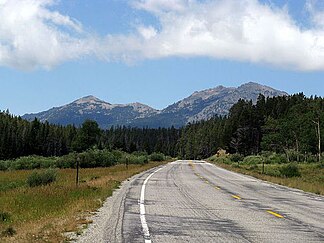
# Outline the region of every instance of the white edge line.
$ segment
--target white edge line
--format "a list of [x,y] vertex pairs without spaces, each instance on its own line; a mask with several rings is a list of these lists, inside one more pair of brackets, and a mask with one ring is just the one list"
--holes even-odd
[[156,172],[160,171],[163,167],[158,169],[149,175],[145,180],[143,184],[141,189],[140,202],[140,217],[142,228],[143,230],[145,243],[151,243],[149,228],[146,220],[145,213],[145,189],[146,185],[149,180]]

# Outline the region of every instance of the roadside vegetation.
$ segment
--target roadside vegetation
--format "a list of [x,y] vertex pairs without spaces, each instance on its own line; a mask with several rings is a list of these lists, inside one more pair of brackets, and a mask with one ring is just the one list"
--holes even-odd
[[209,158],[210,161],[226,169],[253,176],[260,179],[265,180],[282,185],[287,186],[322,195],[324,195],[324,160],[320,163],[316,162],[316,157],[307,159],[302,162],[296,162],[288,161],[286,155],[267,152],[261,154],[256,156],[244,156],[237,154],[233,154],[219,153]]
[[0,171],[21,170],[31,170],[36,169],[57,168],[61,169],[70,168],[76,168],[77,160],[79,161],[79,168],[87,168],[106,167],[113,166],[119,164],[136,164],[143,165],[151,161],[162,161],[167,160],[171,158],[170,156],[166,156],[161,153],[153,153],[149,155],[145,152],[134,152],[130,154],[119,150],[109,150],[89,149],[85,151],[78,153],[74,152],[60,157],[27,156],[11,160],[0,160]]
[[0,171],[0,242],[64,242],[66,239],[62,232],[79,232],[91,222],[86,218],[95,210],[101,206],[106,198],[112,195],[113,190],[117,188],[121,182],[136,174],[161,164],[161,162],[148,162],[142,163],[144,159],[136,155],[137,161],[134,160],[135,157],[130,156],[132,162],[137,162],[134,164],[130,163],[127,167],[125,163],[120,163],[110,167],[100,168],[86,168],[80,169],[79,175],[80,181],[78,186],[76,186],[76,170],[71,168],[57,169],[15,170]]
[[[72,125],[65,126],[43,123],[36,119],[30,122],[12,115],[8,111],[0,112],[0,232],[1,242],[8,241],[42,242],[47,241],[57,242],[63,240],[62,232],[76,229],[77,222],[86,222],[84,215],[100,206],[102,202],[123,180],[134,174],[152,167],[172,157],[184,159],[202,159],[207,158],[223,167],[277,183],[324,195],[324,172],[322,148],[324,141],[324,99],[320,97],[306,97],[303,93],[280,97],[267,97],[260,95],[256,103],[240,99],[230,110],[229,115],[191,123],[181,128],[135,128],[123,126],[117,126],[102,130],[95,121],[87,120],[79,128]],[[77,163],[80,170],[80,186],[75,186]],[[225,150],[213,157],[221,147]]]
[[[81,127],[52,125],[47,122],[43,123],[36,119],[30,122],[11,115],[7,112],[0,112],[0,159],[5,161],[32,155],[43,156],[48,158],[65,156],[75,152],[81,153],[94,147],[100,150],[117,151],[123,151],[130,154],[134,152],[153,153],[161,153],[173,157],[179,157],[185,159],[200,159],[207,158],[215,154],[220,147],[232,154],[255,155],[267,151],[275,152],[279,154],[285,154],[289,161],[295,160],[290,155],[293,150],[298,156],[295,161],[305,161],[302,157],[314,158],[314,162],[319,161],[322,150],[321,146],[324,142],[324,99],[320,97],[306,97],[303,93],[280,97],[267,97],[260,95],[256,103],[244,100],[240,100],[232,106],[227,116],[220,117],[216,116],[208,120],[197,121],[180,128],[137,128],[122,126],[115,126],[108,129],[100,129],[96,121],[86,120]],[[11,165],[1,164],[0,167],[7,167]]]

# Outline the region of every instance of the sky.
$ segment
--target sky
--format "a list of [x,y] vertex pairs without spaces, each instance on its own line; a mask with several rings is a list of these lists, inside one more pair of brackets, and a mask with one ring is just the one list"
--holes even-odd
[[252,81],[291,93],[303,92],[308,96],[313,95],[324,96],[324,1],[318,0],[88,0],[0,0],[0,110],[9,110],[12,114],[21,115],[27,113],[43,111],[55,106],[60,106],[87,95],[93,95],[110,103],[123,103],[140,102],[161,109],[188,96],[194,92],[220,85],[234,87]]

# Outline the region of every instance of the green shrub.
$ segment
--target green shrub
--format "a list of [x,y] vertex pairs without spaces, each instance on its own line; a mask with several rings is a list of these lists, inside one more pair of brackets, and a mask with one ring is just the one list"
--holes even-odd
[[103,167],[107,167],[111,166],[116,165],[118,160],[114,155],[114,154],[106,150],[104,150],[101,155],[100,160],[100,165]]
[[121,160],[121,159],[126,153],[120,150],[112,150],[111,152],[118,162],[119,161]]
[[131,153],[132,155],[137,156],[148,156],[148,153],[144,151],[133,151],[135,152]]
[[79,166],[82,168],[108,167],[116,164],[118,160],[117,156],[115,156],[115,153],[107,150],[105,150],[91,149],[84,152],[78,154],[74,153],[71,153],[67,155],[61,157],[57,159],[56,163],[56,167],[61,168],[76,168],[77,160],[78,158],[79,160]]
[[4,212],[0,212],[0,222],[8,222],[10,220],[10,216],[9,213]]
[[165,159],[165,155],[161,153],[152,153],[150,156],[150,160],[153,161],[164,161]]
[[50,157],[48,158],[40,156],[25,156],[9,162],[9,168],[13,170],[33,169],[46,168],[55,167],[56,163],[56,158],[54,157]]
[[6,237],[10,237],[15,235],[16,234],[16,230],[11,226],[10,226],[2,232],[2,235]]
[[243,161],[244,157],[243,155],[236,153],[234,154],[232,154],[228,157],[234,162],[236,162]]
[[268,165],[270,166],[266,166],[265,169],[265,174],[271,176],[280,177],[281,175],[280,168],[282,167],[278,166],[274,166]]
[[254,165],[250,165],[245,169],[252,171],[257,171],[258,169],[258,167],[255,163]]
[[0,171],[4,171],[8,169],[9,168],[9,164],[8,161],[6,161],[2,160],[1,162],[0,160]]
[[32,172],[27,178],[27,183],[30,187],[34,187],[38,186],[45,185],[49,184],[55,181],[56,181],[57,175],[57,174],[56,170],[52,169],[49,169],[45,171],[39,171],[41,172],[36,171]]
[[263,157],[266,158],[272,155],[274,153],[270,151],[263,151],[259,154]]
[[249,165],[254,165],[261,164],[263,160],[263,157],[258,155],[256,156],[248,156],[244,158],[243,163]]
[[297,177],[301,176],[298,166],[296,164],[290,163],[290,164],[282,166],[279,170],[281,175],[281,176],[290,178],[291,177]]
[[318,162],[318,158],[317,155],[311,155],[311,154],[307,156],[307,162],[309,163],[313,163]]
[[229,156],[222,156],[220,157],[214,156],[211,158],[211,162],[212,161],[216,163],[232,164],[233,162],[227,157]]
[[75,168],[76,166],[76,153],[70,153],[70,154],[59,157],[56,161],[56,165],[55,167],[63,169],[68,168]]
[[265,160],[265,163],[270,164],[278,164],[287,163],[287,159],[285,155],[281,154],[273,153],[272,154],[268,156]]
[[142,165],[148,163],[148,156],[144,155],[137,156],[133,155],[124,155],[126,156],[122,159],[123,163],[125,163],[127,159],[129,164],[140,164]]
[[317,167],[318,168],[320,169],[324,169],[324,162],[322,162],[318,164]]

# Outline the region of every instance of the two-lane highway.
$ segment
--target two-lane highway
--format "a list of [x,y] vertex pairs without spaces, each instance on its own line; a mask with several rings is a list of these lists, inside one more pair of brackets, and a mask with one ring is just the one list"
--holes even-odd
[[235,242],[324,242],[324,197],[264,182],[257,179],[228,171],[211,164],[200,161],[175,161],[157,169],[151,170],[132,179],[126,187],[119,193],[123,200],[117,200],[114,206],[118,219],[110,218],[103,236],[98,236],[98,240],[102,238],[102,242]]

